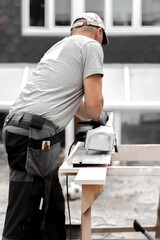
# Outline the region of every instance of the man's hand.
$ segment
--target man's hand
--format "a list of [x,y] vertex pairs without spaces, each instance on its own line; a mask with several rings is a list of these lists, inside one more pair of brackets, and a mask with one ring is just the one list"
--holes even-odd
[[108,120],[109,120],[109,116],[103,111],[101,115],[101,118],[97,121],[93,121],[94,127],[94,128],[98,127],[102,125],[105,126]]

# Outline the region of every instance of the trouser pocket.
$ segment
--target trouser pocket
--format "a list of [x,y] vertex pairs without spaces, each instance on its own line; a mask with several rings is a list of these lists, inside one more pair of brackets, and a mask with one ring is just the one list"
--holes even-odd
[[59,142],[58,144],[57,142],[56,144],[50,147],[50,149],[44,150],[40,149],[36,149],[29,147],[28,146],[27,153],[27,158],[26,165],[26,169],[29,174],[33,176],[37,176],[44,177],[52,175],[56,169],[57,170],[59,167],[59,156],[60,150],[59,152],[60,146]]
[[[58,143],[54,142],[54,138],[55,132],[52,136],[51,134],[49,130],[50,129],[43,131],[44,130],[34,129],[30,128],[29,133],[29,142],[27,150],[26,170],[30,175],[35,176],[45,177],[53,175],[54,172],[59,168],[60,148],[60,143]],[[39,136],[41,136],[44,138],[39,139]],[[42,134],[39,133],[41,132]]]
[[8,156],[8,163],[11,168],[17,170],[22,171],[26,171],[25,169],[25,165],[27,153],[28,137],[29,136],[25,136],[18,134],[13,133],[6,130],[4,134],[5,138],[5,145]]

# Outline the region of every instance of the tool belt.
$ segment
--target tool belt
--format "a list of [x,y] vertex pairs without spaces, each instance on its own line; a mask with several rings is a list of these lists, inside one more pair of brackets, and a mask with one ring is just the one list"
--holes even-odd
[[[59,166],[60,150],[60,141],[62,137],[62,132],[57,133],[57,129],[55,125],[49,121],[45,119],[40,116],[26,113],[16,113],[12,115],[9,114],[6,118],[4,125],[4,130],[6,126],[5,132],[6,138],[6,148],[8,155],[8,159],[10,167],[17,170],[23,170],[27,171],[29,175],[36,176],[45,177],[53,175],[54,172],[58,170]],[[22,167],[23,169],[19,169],[19,161],[16,160],[19,158],[18,149],[18,145],[20,146],[19,149],[25,149],[26,144],[26,157],[25,162]],[[7,126],[12,126],[28,130],[28,136],[21,136],[17,134],[12,133],[9,129],[9,127],[7,131]],[[9,145],[7,142],[8,141],[9,143],[11,138],[19,138],[22,137],[21,141],[18,142],[16,147],[16,142],[14,141],[14,147],[11,142]],[[18,157],[17,159],[14,159],[14,155]]]

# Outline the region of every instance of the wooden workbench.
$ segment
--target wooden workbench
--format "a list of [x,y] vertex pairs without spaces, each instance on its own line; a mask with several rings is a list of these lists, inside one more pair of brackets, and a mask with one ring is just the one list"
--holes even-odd
[[[71,157],[67,158],[64,162],[60,168],[60,173],[66,175],[76,175],[75,182],[82,185],[82,192],[81,215],[81,240],[91,240],[91,232],[95,233],[100,232],[132,232],[135,230],[132,228],[123,227],[119,228],[103,228],[91,229],[91,207],[94,202],[103,191],[105,182],[106,176],[160,176],[160,166],[156,165],[146,166],[121,166],[121,164],[118,166],[113,166],[109,165],[109,162],[116,161],[130,162],[131,161],[160,161],[160,145],[119,145],[118,148],[118,153],[107,153],[106,158],[106,164],[94,165],[90,165],[84,168],[82,167],[73,167],[73,164],[71,162]],[[149,231],[156,231],[156,239],[160,239],[160,203],[157,212],[157,226],[145,227],[144,228]],[[76,147],[73,151],[73,154],[76,150]]]
[[[79,151],[81,143],[78,143],[68,158],[66,158],[64,162],[60,168],[60,174],[69,175],[76,175],[75,179],[75,183],[78,184],[82,185],[82,192],[81,215],[81,240],[87,240],[91,239],[91,207],[94,202],[98,197],[104,190],[104,186],[106,178],[107,168],[108,164],[110,164],[111,158],[111,154],[109,153],[104,153],[95,155],[91,154],[83,153]],[[76,167],[73,167],[73,160],[83,161],[84,167],[81,166],[76,164]],[[92,160],[92,165],[91,163]]]

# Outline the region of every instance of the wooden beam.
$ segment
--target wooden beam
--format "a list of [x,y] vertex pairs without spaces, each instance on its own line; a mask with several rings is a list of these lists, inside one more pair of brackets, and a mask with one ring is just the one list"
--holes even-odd
[[[112,233],[121,232],[135,232],[135,229],[132,227],[109,227],[107,228],[93,228],[91,229],[91,233],[110,233],[114,232]],[[156,225],[154,228],[154,226],[152,227],[142,227],[149,232],[154,232],[156,229]]]
[[86,213],[81,214],[81,240],[87,240],[85,239],[91,240],[91,207],[90,207],[84,212]]
[[82,193],[81,210],[81,240],[91,240],[91,206],[98,197],[104,190],[104,186],[102,185],[82,185]]
[[110,176],[160,176],[160,166],[108,166],[107,169],[107,175]]
[[100,195],[104,190],[104,186],[102,185],[82,185],[82,214],[85,213],[85,212],[94,202]]
[[[107,176],[160,176],[160,166],[108,166],[107,169]],[[65,163],[61,169],[60,167],[60,172],[61,174],[70,175],[77,175],[78,172],[80,168],[74,168],[66,163]]]
[[112,153],[111,158],[112,161],[160,161],[160,144],[147,144],[145,145],[119,145],[118,148],[118,153]]
[[81,184],[86,185],[104,185],[105,183],[106,178],[106,174],[107,168],[105,167],[94,167],[96,168],[92,167],[93,168],[89,167],[85,168],[82,167],[78,172],[78,173],[75,178],[75,183],[78,184],[83,185]]
[[[118,239],[116,238],[112,239],[114,238],[108,238],[107,236],[107,240],[124,240],[124,238],[125,237],[119,238]],[[135,239],[134,237],[134,239],[128,238],[130,239],[126,238],[125,239],[126,240],[135,240]],[[143,240],[144,240],[144,239],[145,238],[141,238],[142,239],[138,238],[139,239],[136,238],[136,240]],[[91,240],[99,240],[99,238],[94,238]],[[160,240],[160,238],[156,238],[155,240]],[[142,233],[141,235],[143,236]],[[146,237],[145,239],[145,240],[147,240],[146,239]],[[104,240],[104,239],[103,238],[103,240]],[[105,238],[105,240],[106,240],[106,239]]]

